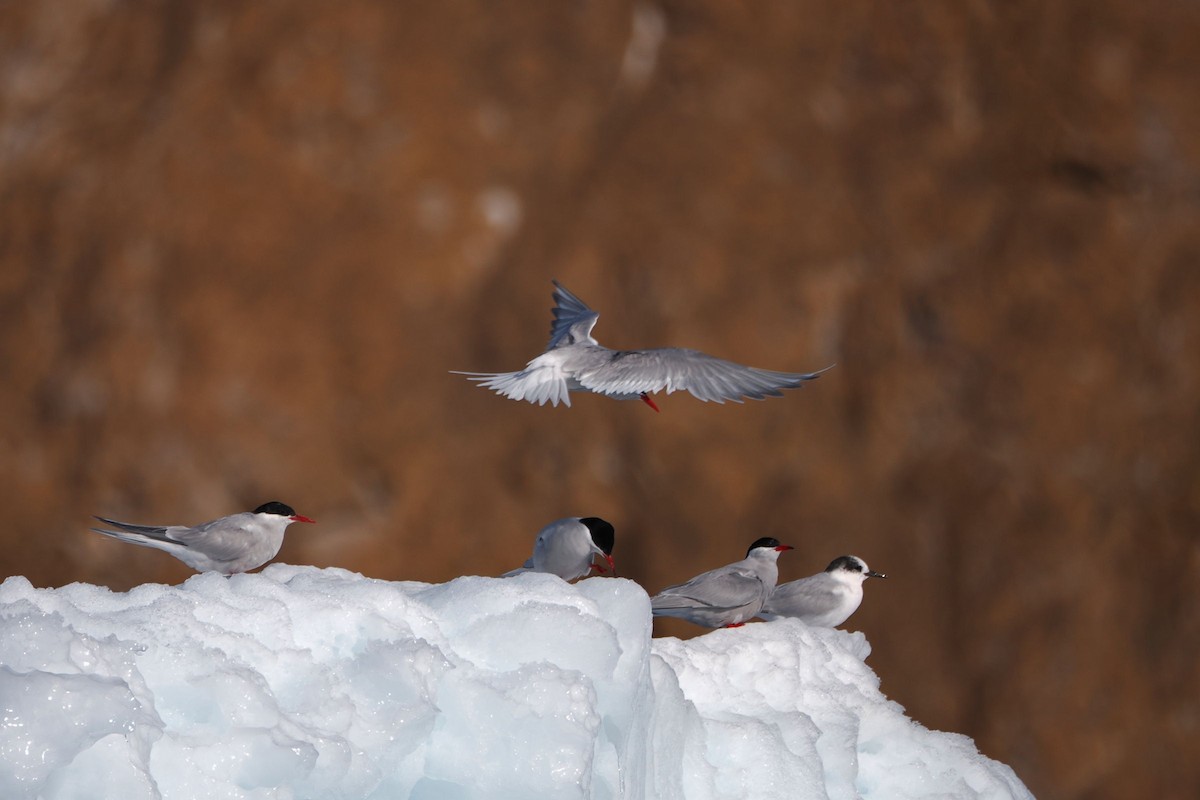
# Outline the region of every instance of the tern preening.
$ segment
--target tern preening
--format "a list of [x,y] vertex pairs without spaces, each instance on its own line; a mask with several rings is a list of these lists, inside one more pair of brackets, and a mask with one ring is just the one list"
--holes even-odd
[[856,556],[849,555],[837,558],[821,573],[777,586],[764,604],[759,616],[768,620],[784,617],[798,618],[810,625],[821,627],[836,627],[842,624],[857,610],[863,599],[863,584],[868,577],[887,578],[884,574],[870,570],[865,562]]
[[99,521],[122,530],[114,531],[92,528],[95,532],[137,545],[163,550],[199,572],[214,571],[228,575],[255,569],[274,558],[282,544],[286,527],[295,522],[314,523],[313,519],[299,515],[288,505],[274,501],[263,504],[253,511],[234,514],[190,527],[178,525],[166,526],[151,526],[131,524],[97,516]]
[[759,538],[748,548],[746,559],[703,573],[685,583],[664,589],[651,599],[652,615],[681,618],[706,627],[738,627],[757,615],[778,581],[777,559],[782,552],[793,549],[773,538]]
[[526,561],[523,567],[505,574],[506,577],[527,572],[538,572],[554,574],[567,581],[586,576],[594,569],[603,571],[602,567],[593,564],[594,557],[601,556],[615,575],[615,566],[612,554],[615,542],[615,529],[609,522],[597,517],[570,517],[555,521],[545,526],[536,537],[532,557]]
[[523,370],[505,373],[454,372],[511,399],[533,403],[571,406],[569,391],[590,392],[620,399],[641,399],[657,412],[651,393],[685,390],[702,401],[720,403],[781,396],[784,389],[795,389],[824,372],[794,373],[765,370],[717,358],[695,350],[671,347],[635,350],[611,350],[599,344],[590,333],[600,315],[555,280],[554,303],[550,340],[545,351],[529,362]]

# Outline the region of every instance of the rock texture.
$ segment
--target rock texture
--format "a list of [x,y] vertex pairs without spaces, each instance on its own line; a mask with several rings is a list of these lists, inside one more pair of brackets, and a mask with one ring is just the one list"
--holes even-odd
[[[1200,790],[1200,541],[1200,106],[1195,84],[1200,13],[1188,4],[1119,2],[902,4],[668,2],[502,5],[491,3],[129,2],[11,3],[0,22],[0,489],[2,569],[45,586],[85,580],[119,588],[186,577],[176,561],[87,534],[90,513],[144,522],[196,522],[279,498],[321,523],[288,536],[280,559],[429,582],[518,566],[541,525],[563,515],[601,515],[617,524],[617,565],[652,590],[735,558],[763,534],[798,546],[780,561],[784,580],[810,573],[850,551],[884,572],[849,625],[868,631],[885,691],[926,724],[972,735],[986,754],[1011,764],[1036,795],[1061,798],[1192,797]],[[643,405],[582,396],[571,409],[538,408],[489,395],[447,370],[516,370],[545,344],[553,276],[603,313],[595,333],[607,346],[687,345],[766,368],[803,371],[838,364],[816,383],[781,400],[720,407],[672,394],[657,415]]]

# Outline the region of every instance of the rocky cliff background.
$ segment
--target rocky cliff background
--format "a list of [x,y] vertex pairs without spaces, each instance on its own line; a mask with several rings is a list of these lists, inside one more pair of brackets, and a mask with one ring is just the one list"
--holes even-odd
[[[928,726],[970,734],[985,752],[1012,765],[1038,796],[1059,798],[1194,797],[1200,790],[1200,543],[1200,91],[1200,9],[1187,3],[1098,1],[916,4],[665,2],[624,3],[112,2],[6,3],[0,34],[0,566],[40,584],[178,582],[190,573],[170,557],[87,534],[91,513],[144,522],[193,523],[279,499],[320,521],[288,535],[280,560],[353,569],[378,578],[443,581],[465,573],[494,574],[521,563],[538,528],[561,515],[601,515],[616,524],[619,568],[651,591],[739,557],[752,539],[770,534],[798,547],[781,560],[783,580],[816,572],[837,555],[854,552],[885,573],[848,626],[868,632],[884,690]],[[602,312],[594,334],[608,346],[686,345],[766,368],[806,371],[837,363],[822,379],[779,400],[720,406],[660,394],[661,415],[640,404],[577,395],[573,408],[539,408],[490,395],[447,370],[511,371],[542,350],[549,327],[552,277]]]

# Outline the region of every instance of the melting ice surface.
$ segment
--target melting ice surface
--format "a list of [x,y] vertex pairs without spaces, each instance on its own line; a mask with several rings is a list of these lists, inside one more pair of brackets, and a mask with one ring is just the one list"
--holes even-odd
[[521,798],[1003,798],[1032,796],[1010,769],[979,754],[970,738],[924,729],[879,692],[879,680],[863,662],[870,648],[862,634],[813,629],[791,619],[718,631],[687,641],[651,638],[649,600],[638,584],[600,577],[569,586],[554,576],[530,574],[508,580],[467,577],[439,585],[377,581],[350,572],[275,564],[257,575],[198,575],[179,586],[145,585],[125,594],[82,583],[40,591],[18,576],[0,584],[0,798],[39,798],[317,798]]

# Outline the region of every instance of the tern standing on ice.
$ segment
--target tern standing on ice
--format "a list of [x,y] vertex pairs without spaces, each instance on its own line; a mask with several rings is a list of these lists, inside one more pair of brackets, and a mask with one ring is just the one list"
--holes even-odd
[[554,280],[556,302],[550,340],[546,350],[519,371],[506,373],[482,373],[456,372],[504,396],[533,403],[571,406],[569,391],[591,392],[621,399],[640,398],[655,410],[659,410],[649,395],[664,390],[669,394],[684,389],[700,400],[719,402],[782,396],[782,389],[794,389],[819,376],[824,370],[810,373],[777,372],[742,365],[682,347],[635,350],[613,350],[603,347],[589,334],[600,315]]
[[863,584],[868,577],[886,578],[885,574],[870,570],[865,562],[856,556],[849,555],[836,558],[823,572],[776,587],[764,605],[759,616],[768,620],[784,617],[798,618],[810,625],[820,627],[836,627],[842,624],[857,610],[863,599]]
[[126,523],[96,516],[99,521],[122,530],[114,531],[92,528],[95,532],[134,544],[163,550],[199,572],[214,571],[228,575],[247,571],[258,567],[273,559],[281,547],[286,528],[293,522],[314,523],[313,519],[298,514],[288,505],[273,501],[260,506],[253,511],[234,514],[194,526],[148,526]]
[[586,576],[593,568],[593,558],[598,555],[605,559],[615,575],[615,566],[612,554],[615,542],[615,529],[609,522],[597,517],[570,517],[555,521],[545,526],[537,535],[532,556],[523,567],[505,574],[506,577],[527,572],[538,572],[554,574],[567,581]]
[[749,547],[746,558],[741,561],[703,573],[685,583],[664,589],[650,600],[653,616],[668,616],[681,618],[706,627],[738,627],[757,615],[779,579],[777,561],[782,552],[793,549],[773,538],[760,538]]

